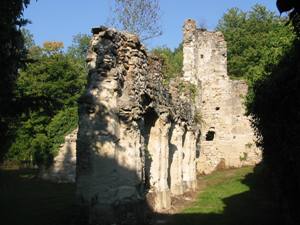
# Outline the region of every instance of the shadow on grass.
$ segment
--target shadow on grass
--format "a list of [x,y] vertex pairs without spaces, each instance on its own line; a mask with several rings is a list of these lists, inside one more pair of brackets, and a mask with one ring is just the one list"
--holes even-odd
[[[0,170],[0,222],[4,225],[63,225],[76,224],[73,218],[78,218],[78,212],[74,206],[75,184],[58,184],[41,180],[37,178],[37,170],[29,169],[23,169],[21,170]],[[258,225],[281,224],[280,212],[274,202],[274,199],[268,179],[261,167],[256,167],[253,173],[248,173],[240,182],[248,187],[246,191],[227,197],[219,199],[223,204],[223,210],[219,213],[201,213],[197,212],[197,206],[192,206],[192,213],[186,212],[173,215],[161,214],[156,214],[156,219],[151,223],[155,224],[194,225],[198,224],[203,225]],[[220,176],[226,175],[226,173],[220,172]],[[222,178],[225,183],[224,189],[226,187],[226,179]],[[212,186],[217,184],[211,184]]]
[[74,212],[74,208],[75,184],[59,184],[46,181],[37,178],[38,171],[34,169],[28,169],[12,170],[0,169],[0,224],[7,225],[49,225],[72,224],[72,215]]
[[[182,225],[188,224],[195,225],[197,224],[202,225],[259,225],[282,224],[282,219],[280,216],[280,212],[276,203],[270,182],[268,177],[261,166],[257,166],[253,173],[249,173],[240,181],[242,185],[246,185],[247,190],[231,196],[219,199],[222,202],[223,208],[220,213],[197,213],[197,202],[186,212],[173,215],[164,215],[166,220],[168,221],[167,224]],[[226,188],[226,180],[225,182],[224,188]]]

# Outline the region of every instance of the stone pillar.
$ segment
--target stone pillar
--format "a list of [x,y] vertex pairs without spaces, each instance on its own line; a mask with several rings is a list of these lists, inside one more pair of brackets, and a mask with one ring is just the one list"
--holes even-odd
[[196,22],[193,20],[189,19],[185,21],[185,23],[183,29],[184,36],[183,41],[183,79],[190,82],[194,84],[197,84],[197,80],[195,74],[195,48],[196,50],[195,42]]
[[148,145],[147,149],[151,158],[150,173],[150,187],[151,185],[150,195],[153,201],[151,203],[155,211],[160,211],[165,209],[169,209],[171,204],[170,191],[168,184],[168,178],[169,140],[169,132],[171,124],[170,123],[168,114],[166,113],[160,115],[158,119],[155,123],[154,127],[151,128],[150,133]]
[[175,195],[179,195],[183,194],[183,186],[182,171],[183,151],[183,137],[185,130],[184,126],[179,124],[175,124],[173,131],[171,135],[170,146],[170,176],[170,183],[171,193]]
[[196,173],[196,148],[197,150],[196,143],[196,136],[194,132],[195,131],[189,130],[186,133],[183,148],[183,155],[184,153],[183,162],[183,175],[184,191],[188,191],[192,190],[193,191],[195,190],[197,186]]
[[[144,161],[143,157],[144,145],[144,139],[142,138],[141,129],[137,121],[126,122],[128,123],[121,122],[119,128],[119,142],[117,146],[118,150],[115,157],[118,164],[127,169],[125,170],[121,168],[119,172],[120,177],[119,182],[125,185],[121,185],[125,187],[127,183],[128,184],[133,187],[140,185],[144,180]],[[128,170],[131,171],[135,171],[134,173],[130,172],[128,174]]]

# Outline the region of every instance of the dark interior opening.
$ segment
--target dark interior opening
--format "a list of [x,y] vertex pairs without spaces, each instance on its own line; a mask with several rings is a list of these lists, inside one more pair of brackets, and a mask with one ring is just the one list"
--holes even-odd
[[141,95],[141,97],[142,103],[141,101],[142,106],[148,106],[152,101],[152,100],[148,94],[145,93]]
[[216,107],[215,109],[216,111],[220,110],[220,107]]
[[200,156],[200,151],[201,149],[200,150],[201,144],[200,145],[201,138],[200,140],[201,134],[201,132],[199,132],[196,138],[196,158],[198,159]]
[[206,141],[210,141],[214,140],[215,133],[216,132],[211,130],[207,132],[206,135]]

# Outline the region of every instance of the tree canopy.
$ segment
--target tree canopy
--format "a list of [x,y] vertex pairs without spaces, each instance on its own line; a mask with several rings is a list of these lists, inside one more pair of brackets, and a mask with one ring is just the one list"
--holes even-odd
[[0,161],[4,153],[4,150],[7,146],[8,142],[7,141],[10,135],[10,127],[17,111],[15,101],[14,88],[15,90],[15,83],[18,73],[18,69],[22,67],[26,58],[27,53],[24,44],[24,38],[21,32],[21,27],[27,24],[29,21],[23,18],[23,10],[30,2],[30,0],[2,0],[0,8],[0,68],[1,72],[0,83],[0,139],[1,144],[0,149]]
[[287,18],[277,16],[275,12],[271,12],[264,6],[256,4],[250,11],[246,12],[236,8],[229,9],[220,20],[217,26],[217,30],[223,32],[228,48],[228,68],[229,76],[236,78],[242,78],[247,79],[250,83],[269,74],[268,67],[276,65],[285,52],[289,49],[295,37],[290,26],[286,26]]
[[53,157],[57,152],[59,144],[63,142],[65,135],[77,126],[77,100],[81,94],[85,86],[86,68],[83,62],[70,54],[62,52],[63,42],[45,42],[43,47],[33,46],[29,49],[29,57],[33,56],[34,60],[27,63],[26,67],[20,71],[16,84],[16,94],[20,107],[20,115],[15,126],[13,142],[6,155],[6,159],[11,160],[30,160],[37,164],[46,164],[50,162]]
[[163,67],[164,81],[165,83],[169,83],[169,81],[173,78],[180,77],[182,76],[183,52],[183,47],[182,42],[178,47],[174,49],[174,51],[167,47],[159,47],[152,49],[151,53],[157,56],[162,59]]
[[72,56],[72,57],[80,60],[84,62],[85,61],[89,45],[90,39],[91,41],[91,36],[86,34],[82,34],[80,33],[74,36],[73,37],[73,41],[72,45],[68,48],[68,54]]
[[[257,133],[259,146],[261,146],[263,151],[263,160],[264,164],[271,172],[272,179],[275,183],[274,187],[279,197],[277,200],[282,209],[282,213],[285,218],[284,224],[288,224],[295,225],[300,223],[300,209],[298,200],[300,196],[300,174],[299,176],[300,154],[299,150],[300,142],[299,136],[300,130],[300,116],[299,112],[300,106],[300,31],[299,33],[300,22],[299,18],[300,12],[299,1],[289,0],[278,0],[277,5],[280,12],[290,11],[289,18],[292,25],[297,36],[292,43],[286,43],[287,50],[277,63],[270,68],[268,76],[254,82],[252,86],[253,97],[248,104],[248,109],[252,116],[252,124]],[[285,38],[287,34],[281,33],[276,38]]]

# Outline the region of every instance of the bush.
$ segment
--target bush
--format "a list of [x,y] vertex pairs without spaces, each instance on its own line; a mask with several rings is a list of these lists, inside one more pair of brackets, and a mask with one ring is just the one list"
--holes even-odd
[[164,79],[163,81],[165,85],[168,85],[171,79],[182,76],[183,58],[183,47],[181,43],[174,51],[166,47],[161,47],[155,48],[150,52],[153,54],[157,56],[162,59],[163,63],[163,71]]

